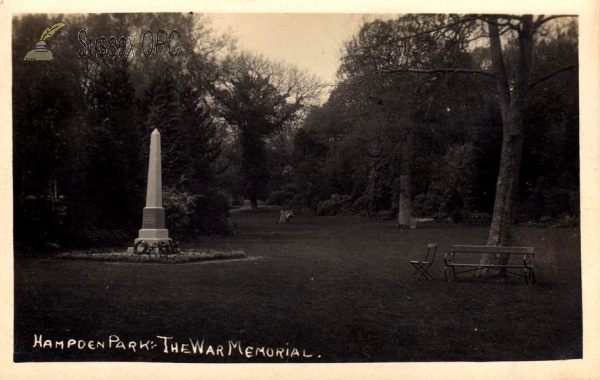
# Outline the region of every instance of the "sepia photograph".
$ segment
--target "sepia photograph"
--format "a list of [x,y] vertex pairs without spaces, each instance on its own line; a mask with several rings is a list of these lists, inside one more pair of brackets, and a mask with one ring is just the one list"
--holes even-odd
[[[111,365],[149,363],[200,373],[225,368],[245,378],[261,378],[297,368],[328,371],[305,378],[354,378],[371,378],[379,369],[385,377],[413,377],[424,364],[465,367],[461,378],[481,378],[468,369],[472,363],[531,369],[537,364],[579,366],[598,350],[584,334],[590,305],[597,307],[597,259],[591,263],[585,257],[597,251],[589,193],[597,187],[597,152],[590,156],[590,141],[597,141],[597,113],[590,118],[587,104],[599,85],[587,84],[590,51],[597,60],[588,15],[568,9],[499,12],[476,8],[413,12],[411,7],[394,6],[380,11],[280,11],[170,9],[153,12],[140,8],[103,11],[21,9],[2,19],[10,33],[10,75],[4,83],[11,117],[6,120],[8,223],[11,227],[10,275],[12,306],[9,330],[13,341],[5,349],[14,374],[31,365],[101,364],[106,377]],[[594,378],[558,370],[553,378]],[[244,374],[249,363],[265,370]]]

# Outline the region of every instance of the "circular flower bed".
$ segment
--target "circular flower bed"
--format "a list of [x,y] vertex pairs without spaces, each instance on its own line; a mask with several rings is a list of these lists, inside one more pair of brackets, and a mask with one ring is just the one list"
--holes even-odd
[[57,259],[84,260],[95,260],[100,261],[123,262],[150,263],[183,263],[213,260],[240,259],[248,258],[242,250],[232,251],[224,251],[208,250],[206,251],[192,251],[182,252],[175,254],[163,254],[157,253],[145,254],[122,252],[70,252],[62,253],[56,256]]

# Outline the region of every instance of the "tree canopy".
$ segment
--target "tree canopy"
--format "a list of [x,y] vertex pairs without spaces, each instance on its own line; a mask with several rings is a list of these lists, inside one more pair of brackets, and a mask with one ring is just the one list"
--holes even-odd
[[[149,134],[156,126],[163,134],[164,185],[171,191],[170,215],[176,219],[181,208],[176,200],[189,199],[187,207],[196,207],[196,218],[186,227],[192,232],[227,231],[227,199],[218,188],[216,162],[223,137],[209,103],[209,82],[214,80],[218,55],[226,47],[227,39],[212,36],[207,19],[199,15],[179,14],[100,14],[96,15],[25,15],[14,18],[13,78],[15,205],[15,237],[17,244],[33,245],[47,243],[84,246],[116,243],[129,238],[140,227],[147,167]],[[82,57],[75,53],[81,48],[76,34],[85,29],[90,39],[140,35],[148,27],[156,30],[168,26],[179,28],[178,55],[158,54],[150,58],[137,55],[122,57],[96,54],[92,57]],[[55,62],[23,64],[23,52],[30,48],[31,30],[42,30],[59,20],[70,26],[58,32],[48,41],[55,56]]]
[[[97,245],[104,241],[129,238],[139,226],[143,203],[149,134],[156,127],[162,132],[164,180],[168,222],[187,234],[231,232],[227,217],[229,199],[246,196],[255,209],[259,199],[285,207],[309,206],[321,215],[344,214],[397,219],[400,226],[408,226],[411,217],[431,217],[458,222],[473,214],[493,215],[489,245],[509,245],[514,221],[542,222],[552,219],[573,220],[579,213],[577,18],[560,16],[500,15],[410,14],[365,22],[357,34],[343,44],[336,84],[322,105],[323,85],[315,77],[293,66],[272,61],[252,52],[237,50],[231,37],[214,33],[206,16],[194,14],[102,14],[94,15],[21,15],[13,20],[13,116],[15,240],[19,244]],[[178,29],[176,45],[180,52],[173,57],[166,48],[149,58],[138,52],[128,57],[79,56],[78,32],[84,28],[90,41],[99,36],[140,36],[148,29],[153,30]],[[56,60],[51,64],[24,64],[23,55],[35,45],[31,32],[60,21],[69,24],[47,40]]]
[[315,99],[320,88],[318,81],[293,67],[289,67],[275,63],[261,57],[244,52],[230,57],[224,62],[224,68],[219,81],[213,86],[213,93],[221,109],[220,116],[236,129],[238,142],[241,149],[241,173],[244,183],[244,195],[250,199],[254,210],[257,206],[257,198],[266,199],[266,186],[269,179],[266,139],[295,121],[304,106]]
[[[368,203],[371,212],[397,208],[396,198],[408,189],[413,212],[418,216],[438,215],[458,221],[472,213],[492,213],[495,203],[494,222],[490,235],[490,245],[510,244],[513,220],[534,220],[578,213],[577,164],[577,21],[574,17],[513,15],[405,15],[394,19],[366,22],[357,35],[345,43],[336,87],[325,105],[313,111],[307,119],[301,141],[305,144],[306,139],[327,142],[327,153],[320,153],[319,177],[329,177],[327,191],[318,195],[317,203],[336,193],[345,196],[343,212],[358,213]],[[548,179],[539,169],[542,160],[556,169],[552,190],[546,187]],[[344,185],[338,180],[345,167],[354,167],[354,172],[346,172]],[[556,91],[551,96],[547,89],[565,85],[566,92]],[[540,155],[542,151],[559,153],[553,157]],[[515,214],[517,198],[522,212]],[[562,208],[552,199],[563,199]],[[516,136],[523,141],[512,146]]]

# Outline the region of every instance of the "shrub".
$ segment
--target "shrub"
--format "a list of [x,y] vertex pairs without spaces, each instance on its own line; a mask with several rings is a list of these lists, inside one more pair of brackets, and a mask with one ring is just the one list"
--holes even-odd
[[64,244],[66,238],[65,234],[65,230],[68,226],[71,215],[63,196],[57,199],[50,197],[43,197],[27,196],[14,205],[14,235],[15,243],[22,246],[35,247],[43,245],[50,242]]
[[[539,177],[533,192],[532,198],[536,200],[539,207],[543,209],[542,215],[556,218],[562,215],[575,215],[579,214],[579,192],[575,189],[571,189],[560,186],[552,186],[547,178],[543,177]],[[563,179],[562,181],[558,181],[559,185],[562,183],[568,184],[567,180]]]
[[94,227],[85,227],[72,230],[68,237],[68,240],[71,245],[78,248],[107,247],[123,246],[128,242],[131,244],[136,236],[133,236],[132,231],[129,231],[121,229],[112,230]]
[[166,220],[167,225],[170,229],[177,230],[187,230],[190,225],[190,216],[196,204],[199,195],[193,195],[187,192],[178,190],[174,187],[169,187],[164,189],[163,194],[163,207],[165,208]]
[[362,217],[369,217],[372,215],[376,215],[378,210],[377,211],[376,201],[373,196],[367,195],[363,195],[357,199],[353,202],[351,207],[351,211],[353,215],[358,215]]
[[335,193],[327,200],[319,202],[317,206],[317,215],[320,216],[343,215],[347,215],[350,213],[351,201],[352,197],[348,195],[340,195]]
[[545,208],[545,214],[554,217],[567,213],[571,212],[571,194],[568,190],[556,187],[553,187],[543,192],[543,197]]
[[291,183],[293,184],[287,184],[283,186],[279,189],[272,192],[269,196],[267,200],[267,204],[272,205],[277,205],[284,208],[293,208],[300,207],[303,203],[303,197],[300,189],[298,185]]
[[558,218],[557,219],[555,225],[554,223],[554,227],[575,227],[579,226],[580,219],[579,216],[565,213]]
[[217,234],[226,235],[234,233],[233,226],[229,219],[229,211],[228,196],[215,191],[208,191],[201,195],[198,195],[190,217],[190,223],[188,228],[181,233],[188,234],[192,233],[204,235],[209,234]]
[[440,211],[440,204],[441,202],[439,198],[429,192],[428,194],[418,194],[414,199],[411,204],[412,208],[412,215],[419,217],[439,217]]
[[194,194],[172,187],[166,188],[163,192],[163,204],[166,215],[167,227],[171,233],[177,234],[182,236],[191,235],[222,234],[229,234],[233,233],[232,225],[228,219],[229,205],[229,197],[217,191],[209,190],[202,194]]
[[478,183],[476,173],[474,149],[471,143],[465,144],[456,144],[448,147],[445,155],[436,163],[432,180],[426,193],[417,195],[413,201],[413,214],[417,216],[444,218],[450,218],[455,222],[461,222],[464,218],[466,212],[481,209],[481,199],[476,196]]

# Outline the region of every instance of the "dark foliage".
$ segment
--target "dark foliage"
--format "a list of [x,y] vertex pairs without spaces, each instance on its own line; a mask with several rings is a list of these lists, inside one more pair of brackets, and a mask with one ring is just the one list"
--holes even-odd
[[[101,14],[84,16],[58,15],[51,17],[32,15],[15,17],[13,27],[14,194],[15,243],[20,247],[53,245],[83,247],[121,245],[137,236],[144,204],[150,132],[157,127],[162,135],[163,184],[190,193],[199,200],[189,212],[202,215],[187,215],[187,225],[181,225],[182,233],[193,231],[199,234],[228,232],[227,203],[216,189],[214,163],[220,152],[222,136],[206,103],[207,79],[214,72],[214,57],[202,50],[194,51],[193,46],[213,46],[213,54],[222,47],[222,41],[212,39],[202,24],[202,18],[191,15],[162,14],[156,15]],[[81,48],[77,36],[78,30],[85,29],[90,37],[136,35],[143,25],[175,25],[183,32],[179,44],[185,52],[174,58],[167,54],[150,59],[139,57],[80,57],[76,51]],[[23,55],[35,46],[35,35],[59,20],[68,24],[48,41],[55,58],[52,62],[23,62]]]
[[[394,20],[367,22],[355,37],[346,43],[340,65],[338,84],[325,105],[310,110],[302,129],[295,133],[293,166],[297,169],[296,182],[300,188],[304,203],[322,214],[328,214],[335,210],[349,214],[376,216],[380,211],[397,213],[402,167],[408,161],[412,174],[413,215],[424,217],[435,217],[460,221],[472,213],[492,214],[502,142],[502,118],[492,78],[481,75],[437,72],[425,75],[406,72],[392,75],[376,75],[378,71],[393,67],[408,67],[422,70],[454,67],[477,70],[490,65],[490,49],[480,47],[473,49],[466,42],[479,32],[475,23],[464,23],[457,35],[441,31],[420,35],[419,31],[427,30],[456,21],[456,15],[406,15]],[[518,221],[537,222],[541,219],[579,215],[578,108],[577,70],[568,70],[535,86],[532,91],[532,100],[524,119],[525,140],[519,186]],[[540,37],[536,40],[533,64],[537,73],[547,73],[577,61],[577,23],[572,21],[553,31],[553,37]],[[505,53],[510,63],[516,59],[516,46],[508,45]],[[347,196],[353,207],[337,207],[337,198]],[[408,43],[404,36],[418,34]]]

